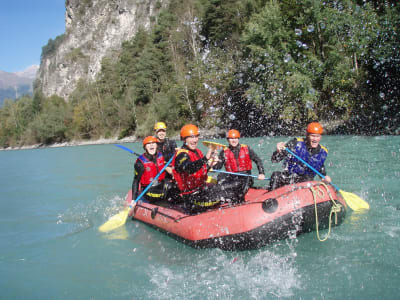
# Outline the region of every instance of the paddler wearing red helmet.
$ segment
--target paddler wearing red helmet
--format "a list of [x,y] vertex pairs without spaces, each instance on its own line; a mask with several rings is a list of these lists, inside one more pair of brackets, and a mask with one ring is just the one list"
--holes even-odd
[[179,194],[184,204],[184,208],[191,213],[199,212],[218,205],[223,197],[223,192],[217,184],[207,184],[207,174],[210,168],[214,166],[218,161],[217,152],[215,148],[210,147],[205,155],[198,149],[199,135],[200,135],[198,127],[192,124],[186,124],[181,129],[180,134],[183,145],[176,153],[172,162],[173,168],[173,174],[179,190]]
[[[143,147],[145,152],[137,158],[134,167],[134,176],[132,184],[132,199],[136,199],[140,192],[148,186],[165,165],[165,161],[161,152],[157,150],[157,138],[153,136],[147,136],[143,141]],[[163,172],[147,191],[143,197],[145,201],[152,202],[160,200],[164,198],[164,184],[165,172]]]
[[[260,181],[265,179],[263,163],[257,154],[248,145],[239,143],[240,138],[241,136],[239,131],[235,129],[231,129],[227,132],[226,136],[229,146],[222,150],[219,155],[219,162],[214,167],[214,169],[221,169],[224,165],[227,172],[251,175],[252,165],[253,160],[256,165],[259,173],[258,178]],[[244,197],[248,190],[254,183],[253,178],[249,176],[240,176],[224,173],[218,174],[218,184],[223,185],[225,191],[231,195],[228,197],[233,202],[240,202],[244,200]]]
[[312,122],[307,125],[305,138],[296,138],[286,142],[281,142],[277,143],[276,150],[271,157],[271,161],[274,163],[284,160],[284,171],[280,172],[280,171],[273,172],[271,176],[269,189],[272,190],[280,187],[284,185],[301,182],[310,181],[314,179],[315,175],[314,171],[309,168],[303,163],[288,153],[285,149],[289,149],[305,161],[315,169],[326,177],[322,180],[328,183],[331,182],[331,178],[326,175],[326,170],[324,164],[328,154],[328,149],[320,144],[323,132],[323,126],[317,122]]

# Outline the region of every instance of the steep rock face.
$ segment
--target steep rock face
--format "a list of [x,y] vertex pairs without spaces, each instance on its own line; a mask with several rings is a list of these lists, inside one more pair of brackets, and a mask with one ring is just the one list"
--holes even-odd
[[140,27],[150,29],[151,18],[157,15],[160,8],[166,4],[168,0],[67,0],[65,17],[66,31],[61,42],[54,51],[42,58],[37,81],[38,86],[46,96],[57,95],[67,99],[76,86],[79,80],[94,81],[101,68],[101,61],[106,56],[111,56],[121,48],[122,42],[131,39]]

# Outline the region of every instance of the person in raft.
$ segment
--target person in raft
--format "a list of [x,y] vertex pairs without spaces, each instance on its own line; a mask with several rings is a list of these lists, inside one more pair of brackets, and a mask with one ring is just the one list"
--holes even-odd
[[180,133],[181,139],[184,143],[182,147],[177,151],[173,160],[173,174],[183,201],[184,209],[191,213],[195,213],[203,211],[208,208],[216,206],[221,202],[222,196],[222,191],[218,185],[214,184],[208,185],[206,181],[208,176],[208,170],[218,162],[217,149],[210,147],[205,157],[202,152],[198,149],[199,135],[199,130],[197,126],[192,124],[187,124],[182,127]]
[[[229,146],[222,150],[219,155],[219,161],[214,167],[214,169],[221,169],[224,164],[227,172],[229,172],[246,174],[251,175],[252,165],[252,161],[254,161],[257,167],[259,174],[257,179],[261,180],[265,179],[263,163],[256,153],[247,145],[239,143],[240,136],[240,132],[234,128],[228,131],[226,136]],[[218,175],[218,184],[221,184],[229,196],[228,197],[233,202],[238,202],[243,201],[245,195],[254,182],[252,176],[239,176],[231,174],[224,174],[222,173]]]
[[[167,127],[164,122],[158,122],[154,124],[155,136],[157,139],[157,143],[158,149],[162,154],[166,162],[170,160],[170,158],[174,156],[176,149],[177,151],[177,146],[175,141],[168,138],[166,133]],[[164,187],[165,199],[170,202],[175,202],[181,200],[175,195],[179,194],[178,191],[175,180],[174,180],[171,166],[166,168],[167,173],[165,174]]]
[[157,138],[158,151],[160,151],[164,157],[165,161],[169,161],[169,160],[175,153],[177,146],[175,141],[168,138],[166,133],[167,127],[165,123],[163,122],[157,122],[154,126],[155,133],[155,137]]
[[[145,152],[137,158],[134,167],[134,178],[132,184],[132,199],[136,199],[142,190],[144,190],[153,180],[165,165],[165,161],[161,152],[157,151],[157,139],[152,136],[147,136],[143,141],[143,147]],[[142,199],[148,202],[153,202],[161,200],[164,198],[164,184],[165,172],[163,172],[147,191]]]
[[282,172],[277,171],[272,173],[270,181],[269,189],[273,190],[287,184],[309,181],[313,180],[316,174],[303,163],[289,153],[284,149],[287,148],[300,157],[323,175],[325,176],[324,181],[328,183],[331,183],[331,178],[326,175],[326,170],[324,164],[328,154],[327,148],[321,145],[320,142],[323,132],[323,128],[321,124],[317,122],[311,122],[306,129],[306,138],[296,138],[291,140],[286,143],[282,142],[277,143],[276,149],[271,158],[272,163],[281,162],[284,158],[284,171]]

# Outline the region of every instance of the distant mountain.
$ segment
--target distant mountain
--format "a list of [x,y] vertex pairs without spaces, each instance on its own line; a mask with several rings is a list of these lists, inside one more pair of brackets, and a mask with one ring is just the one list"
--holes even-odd
[[36,77],[37,69],[38,71],[39,66],[33,65],[22,71],[11,73],[0,70],[0,105],[1,107],[5,99],[17,99],[23,95],[28,94],[32,95],[33,90],[32,85]]

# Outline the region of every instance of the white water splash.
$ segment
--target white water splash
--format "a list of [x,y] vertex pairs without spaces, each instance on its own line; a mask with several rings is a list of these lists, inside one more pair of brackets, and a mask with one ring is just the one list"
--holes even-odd
[[207,255],[203,252],[194,254],[186,263],[184,267],[167,265],[152,265],[148,274],[151,283],[157,287],[148,292],[149,298],[164,299],[190,298],[203,299],[263,299],[271,297],[289,297],[294,296],[296,290],[301,288],[300,275],[295,265],[295,253],[284,256],[275,254],[269,250],[257,253],[250,253],[251,257],[242,252],[232,259],[232,253],[227,253],[220,250],[207,250]]

